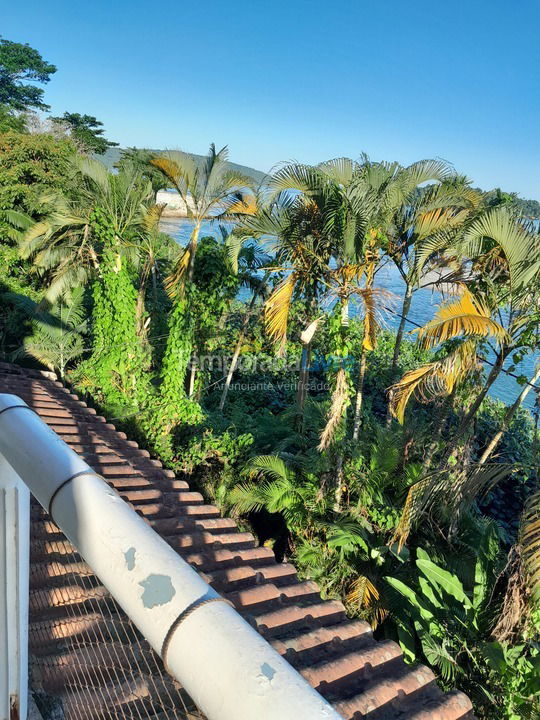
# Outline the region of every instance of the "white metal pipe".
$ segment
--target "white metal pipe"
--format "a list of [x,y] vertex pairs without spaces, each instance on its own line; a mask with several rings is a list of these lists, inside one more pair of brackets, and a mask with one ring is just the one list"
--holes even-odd
[[6,460],[0,454],[0,720],[7,720],[14,718],[26,719],[28,704],[28,604],[29,582],[29,493],[28,489]]
[[153,647],[163,658],[169,670],[180,682],[209,720],[299,720],[338,720],[341,716],[229,605],[174,551],[87,465],[51,430],[15,396],[0,395],[0,450],[45,508],[50,509],[52,517]]

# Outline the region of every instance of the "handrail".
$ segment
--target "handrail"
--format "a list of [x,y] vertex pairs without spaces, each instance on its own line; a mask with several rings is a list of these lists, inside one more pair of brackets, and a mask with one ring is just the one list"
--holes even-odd
[[220,596],[88,465],[17,396],[0,393],[0,452],[85,560],[162,659],[168,672],[178,680],[209,720],[300,720],[338,720],[341,716]]

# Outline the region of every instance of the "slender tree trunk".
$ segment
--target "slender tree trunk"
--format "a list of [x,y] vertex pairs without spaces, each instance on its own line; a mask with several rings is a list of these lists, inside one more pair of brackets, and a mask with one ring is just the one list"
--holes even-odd
[[147,283],[150,271],[150,266],[146,263],[140,276],[139,287],[137,295],[136,315],[137,329],[137,334],[140,338],[146,335],[144,324],[144,315],[146,291]]
[[406,289],[402,305],[401,316],[397,332],[394,346],[391,370],[393,378],[397,367],[407,319],[410,311],[412,300],[413,290],[413,286],[407,282]]
[[512,405],[506,410],[503,420],[499,429],[495,434],[485,449],[478,463],[479,467],[485,464],[497,447],[503,436],[508,429],[511,422],[515,414],[527,396],[533,388],[532,386],[540,379],[540,364],[530,383],[526,384]]
[[197,249],[199,233],[200,231],[201,221],[197,221],[192,231],[188,247],[190,254],[189,263],[187,273],[187,277],[189,284],[193,281],[195,258]]
[[341,512],[342,507],[343,483],[343,454],[339,453],[336,463],[336,479],[334,508],[333,508],[335,512]]
[[219,404],[219,410],[222,411],[225,405],[231,382],[236,369],[242,346],[246,333],[250,318],[251,318],[258,294],[257,292],[253,292],[251,300],[243,321],[240,333],[238,337],[231,363],[229,367],[227,376]]
[[191,360],[191,365],[189,378],[188,393],[188,397],[192,397],[194,393],[196,374],[196,365],[194,361],[193,356]]
[[363,399],[363,391],[366,367],[367,354],[365,349],[362,344],[362,349],[359,362],[359,366],[355,406],[353,429],[353,440],[358,440],[361,423],[361,418]]
[[154,264],[151,271],[152,277],[152,285],[154,304],[157,306],[158,297],[157,292],[157,284],[156,269]]
[[303,427],[304,411],[309,381],[312,343],[311,342],[303,344],[302,349],[300,372],[296,396],[296,403],[298,412],[300,429]]
[[442,466],[446,465],[448,460],[457,447],[458,442],[468,429],[470,425],[473,421],[482,402],[500,373],[509,351],[503,348],[498,354],[495,362],[482,389],[461,421],[454,435],[453,440],[448,446],[441,462]]
[[[406,324],[412,301],[413,286],[407,282],[406,289],[402,305],[401,316],[397,332],[394,346],[391,370],[392,383],[394,381],[405,330]],[[386,427],[389,428],[392,422],[392,416],[390,408],[392,397],[392,390],[388,395],[388,402],[386,414]]]

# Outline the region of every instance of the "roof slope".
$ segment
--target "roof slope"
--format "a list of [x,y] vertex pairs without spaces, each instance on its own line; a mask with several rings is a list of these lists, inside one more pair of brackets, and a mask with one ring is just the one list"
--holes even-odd
[[[473,718],[470,700],[460,692],[441,693],[429,668],[405,665],[399,647],[392,641],[376,642],[366,622],[349,620],[340,601],[322,601],[316,583],[299,581],[294,565],[277,563],[271,550],[258,546],[252,534],[240,532],[232,519],[222,518],[217,508],[204,503],[204,498],[141,449],[48,374],[0,363],[0,392],[18,394],[136,510],[152,527],[222,595],[232,601],[238,610],[347,720],[469,720]],[[64,707],[69,707],[69,680],[75,668],[73,655],[85,657],[87,674],[92,675],[96,698],[109,705],[119,694],[109,699],[98,678],[99,662],[94,646],[81,648],[65,643],[68,636],[73,640],[84,627],[105,622],[89,603],[89,595],[97,603],[111,603],[110,597],[80,558],[65,551],[66,540],[41,508],[33,507],[33,537],[31,561],[30,629],[33,678],[46,690],[64,693]],[[119,717],[142,717],[131,710],[132,687],[122,693],[127,708]],[[99,642],[112,642],[110,634],[99,634]],[[93,578],[86,587],[81,586],[80,577]],[[66,716],[81,717],[75,710]]]

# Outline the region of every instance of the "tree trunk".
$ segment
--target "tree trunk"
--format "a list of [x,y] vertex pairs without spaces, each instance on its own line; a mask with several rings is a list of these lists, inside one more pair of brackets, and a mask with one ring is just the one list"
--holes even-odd
[[189,379],[188,393],[188,397],[192,397],[194,393],[196,374],[196,363],[193,357],[191,359],[191,365]]
[[219,404],[219,410],[222,411],[224,407],[230,386],[238,361],[250,318],[252,314],[258,293],[257,292],[253,292],[251,300],[243,321],[240,333],[238,337],[231,363],[229,367],[227,376]]
[[190,284],[193,280],[195,259],[197,248],[201,222],[199,220],[193,228],[188,246],[185,250],[189,250],[190,254],[189,263],[187,271],[187,279]]
[[361,415],[363,399],[363,391],[366,366],[366,350],[362,345],[362,349],[359,364],[358,380],[355,403],[355,409],[353,429],[353,440],[358,440],[361,423]]
[[304,411],[309,381],[311,357],[311,351],[312,343],[310,342],[302,345],[301,365],[296,396],[296,402],[299,420],[298,424],[300,429],[303,427]]
[[485,449],[478,463],[480,467],[487,462],[498,445],[509,426],[515,414],[527,396],[533,388],[532,386],[540,379],[540,364],[531,381],[525,385],[513,404],[507,409],[500,427],[491,440]]
[[147,283],[152,268],[149,261],[145,262],[145,263],[139,279],[139,287],[137,295],[136,315],[137,331],[137,335],[141,338],[146,335],[144,320],[144,316],[146,292]]
[[152,277],[152,287],[154,304],[157,306],[158,296],[156,271],[155,264],[153,264],[152,267],[151,271]]
[[406,323],[411,306],[412,300],[413,288],[411,284],[407,283],[402,306],[400,322],[398,328],[395,341],[391,369],[393,379],[397,366],[405,329]]
[[342,507],[343,483],[343,455],[344,454],[340,453],[337,458],[336,465],[336,479],[334,508],[333,508],[335,512],[341,512]]
[[498,354],[495,362],[482,389],[469,409],[461,421],[454,435],[453,440],[448,446],[440,465],[445,466],[448,460],[456,448],[458,442],[468,429],[471,423],[474,419],[481,404],[493,384],[499,375],[509,351],[503,348]]

